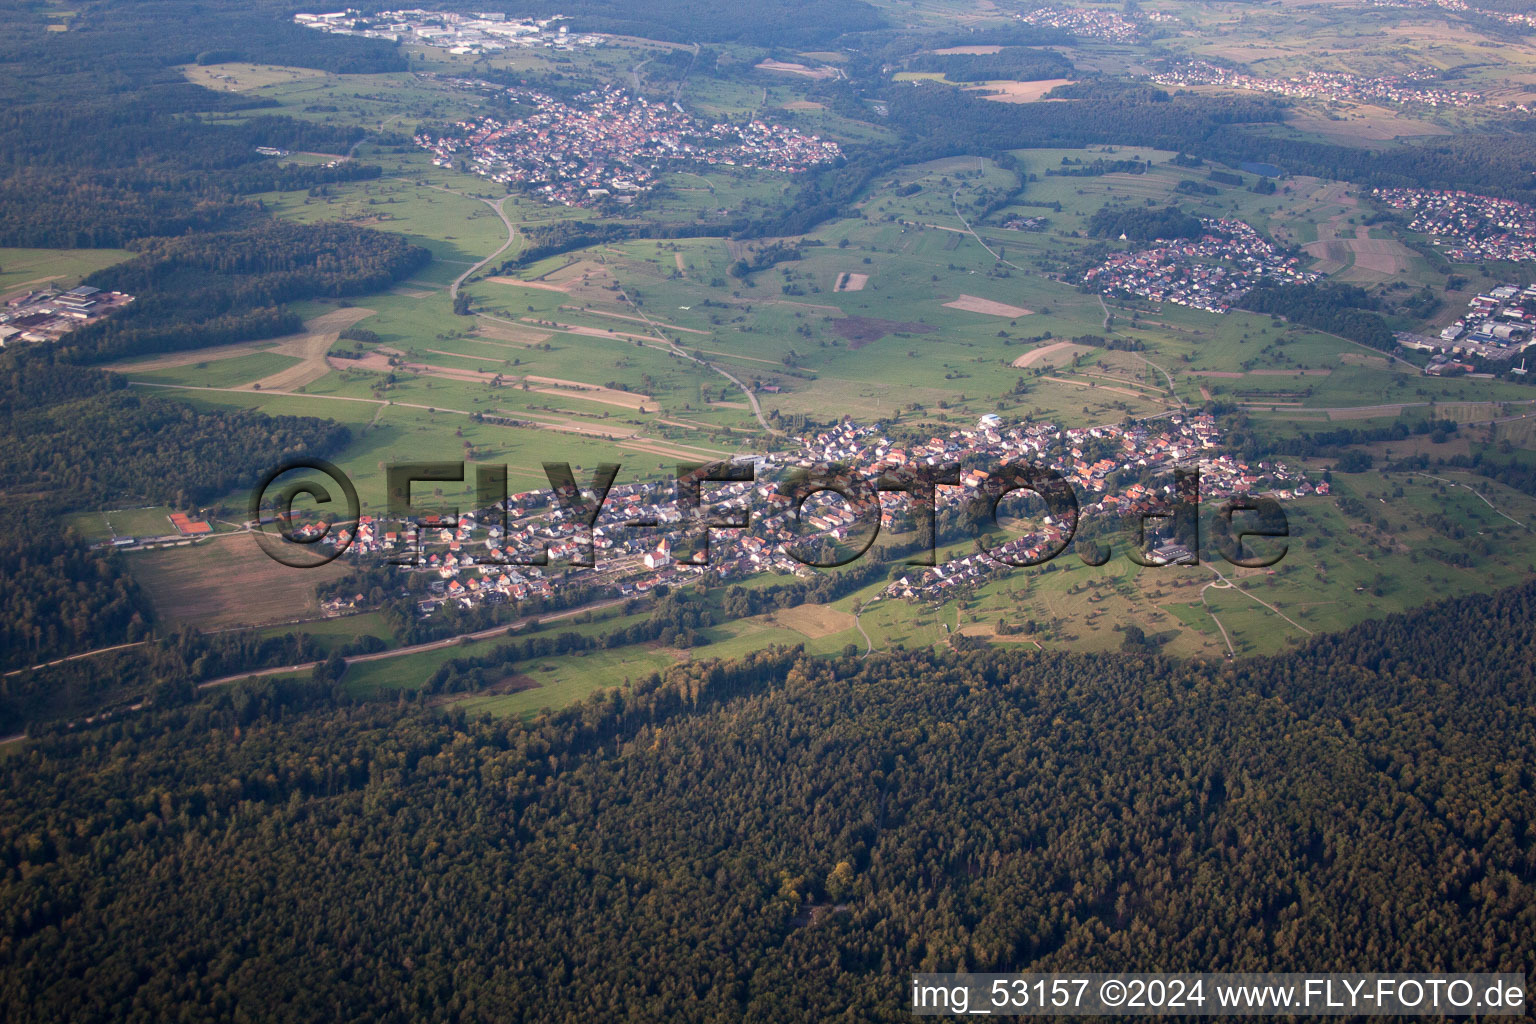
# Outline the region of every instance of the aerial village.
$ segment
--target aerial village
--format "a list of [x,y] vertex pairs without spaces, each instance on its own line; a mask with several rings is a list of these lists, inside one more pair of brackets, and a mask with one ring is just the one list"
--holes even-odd
[[1117,10],[1082,7],[1040,7],[1015,16],[1021,21],[1032,26],[1056,28],[1079,37],[1121,43],[1138,41],[1142,34],[1139,23]]
[[304,27],[335,34],[351,35],[445,48],[456,54],[481,54],[521,48],[547,47],[562,51],[601,45],[603,36],[591,33],[573,34],[560,22],[564,17],[557,15],[540,19],[509,19],[505,13],[489,12],[466,15],[449,12],[417,9],[385,11],[370,15],[355,9],[320,14],[302,13],[294,15],[294,22]]
[[1273,78],[1248,73],[1207,60],[1188,59],[1173,61],[1149,77],[1155,83],[1176,87],[1213,86],[1270,93],[1288,97],[1333,102],[1341,101],[1386,104],[1466,108],[1482,102],[1483,96],[1476,92],[1436,88],[1427,83],[1438,80],[1440,73],[1428,68],[1402,75],[1369,76],[1343,72],[1312,70],[1295,77]]
[[1487,260],[1523,262],[1536,260],[1536,208],[1524,203],[1465,192],[1414,188],[1374,188],[1371,193],[1373,199],[1394,209],[1412,212],[1409,230],[1432,236],[1435,245],[1443,247],[1448,258],[1463,263]]
[[0,312],[0,348],[15,341],[34,343],[54,341],[73,331],[102,319],[124,308],[133,301],[133,296],[84,285],[66,291],[50,288],[24,291],[7,297]]
[[1232,219],[1201,218],[1204,233],[1197,239],[1154,239],[1144,248],[1113,253],[1098,266],[1084,272],[1083,282],[1107,294],[1132,295],[1216,313],[1225,313],[1253,287],[1266,279],[1294,283],[1312,283],[1321,275],[1301,269],[1302,258],[1285,254],[1246,223]]
[[[756,119],[740,124],[708,124],[688,115],[679,104],[645,100],[612,86],[576,95],[569,104],[528,88],[505,89],[514,102],[535,109],[529,116],[508,122],[493,117],[461,122],[439,132],[418,134],[414,141],[431,152],[436,166],[451,167],[462,159],[472,171],[504,184],[521,186],[551,202],[571,206],[590,206],[609,200],[623,205],[656,185],[658,172],[666,165],[725,165],[792,173],[842,158],[837,143]],[[461,88],[496,89],[486,83],[453,79]]]
[[1462,0],[1369,0],[1372,6],[1383,8],[1414,9],[1424,9],[1433,8],[1460,13],[1471,13],[1510,25],[1529,28],[1536,27],[1536,15],[1526,12],[1488,9],[1471,5]]
[[[798,524],[778,481],[795,466],[842,465],[872,491],[873,480],[890,469],[959,466],[960,486],[937,488],[939,515],[975,498],[990,476],[1013,462],[1052,467],[1069,481],[1078,495],[1082,517],[1121,516],[1161,508],[1172,491],[1174,467],[1199,466],[1202,501],[1265,492],[1283,501],[1328,492],[1329,487],[1276,462],[1250,466],[1221,450],[1218,427],[1209,415],[1178,414],[1157,423],[1066,429],[1045,422],[1010,426],[991,413],[976,424],[917,444],[898,445],[876,428],[843,423],[802,440],[798,449],[737,460],[753,467],[753,480],[702,484],[702,512],[711,519],[749,517],[746,530],[714,530],[707,564],[690,564],[703,530],[679,508],[673,482],[614,484],[591,531],[591,568],[568,568],[572,561],[585,561],[587,533],[547,488],[508,496],[504,531],[499,508],[451,516],[427,515],[405,522],[362,516],[353,533],[324,538],[321,545],[351,544],[346,557],[408,564],[401,570],[433,576],[417,609],[425,617],[447,601],[470,607],[551,596],[561,585],[581,585],[596,594],[629,597],[696,580],[706,573],[719,583],[766,572],[804,576],[812,572],[786,549],[848,541],[860,532],[856,512],[842,499],[807,501]],[[921,599],[1000,570],[1002,563],[967,551],[964,555],[907,575],[889,589],[893,597]],[[1060,541],[1062,524],[1047,520],[1036,531],[1009,540],[996,549],[1014,561],[1035,557]],[[881,502],[881,526],[888,529],[902,513],[905,494],[889,494]],[[357,599],[334,599],[326,609],[334,615],[354,609]],[[549,565],[510,564],[530,562],[547,549]]]

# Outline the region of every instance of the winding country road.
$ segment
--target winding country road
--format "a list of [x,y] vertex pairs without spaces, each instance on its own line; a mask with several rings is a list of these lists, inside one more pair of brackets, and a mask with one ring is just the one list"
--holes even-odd
[[873,653],[872,641],[862,625],[860,619],[861,614],[865,607],[861,606],[854,611],[855,625],[858,631],[863,638],[866,644],[866,648],[865,657]]
[[470,277],[499,257],[513,245],[516,237],[516,228],[505,212],[504,207],[507,197],[503,197],[497,200],[481,199],[495,211],[507,230],[507,239],[497,250],[462,273],[449,287],[450,300],[457,300],[461,285]]
[[[620,284],[618,294],[645,323],[656,338],[669,346],[668,351],[708,368],[729,380],[739,388],[747,399],[754,415],[764,430],[771,435],[780,436],[783,432],[771,426],[763,414],[758,400],[752,389],[734,375],[715,364],[704,359],[694,356],[662,331],[658,326],[628,295],[624,287]],[[619,283],[615,277],[615,284]]]
[[1226,629],[1206,600],[1206,591],[1214,587],[1218,589],[1231,589],[1232,585],[1228,582],[1223,580],[1214,580],[1207,583],[1201,590],[1201,601],[1211,619],[1218,627],[1228,650],[1228,657],[1235,657],[1235,650]]
[[1442,483],[1452,487],[1462,487],[1468,490],[1482,501],[1493,511],[1500,516],[1522,528],[1527,528],[1525,523],[1520,522],[1507,514],[1494,505],[1487,497],[1467,483],[1455,481],[1423,472],[1417,472],[1413,475],[1422,476]]

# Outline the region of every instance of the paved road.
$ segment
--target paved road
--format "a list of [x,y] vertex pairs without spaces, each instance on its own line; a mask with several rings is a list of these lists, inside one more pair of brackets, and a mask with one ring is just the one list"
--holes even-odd
[[461,286],[468,278],[499,257],[514,244],[516,228],[505,212],[504,207],[507,196],[496,200],[484,199],[480,200],[490,206],[502,221],[508,233],[507,239],[496,251],[465,271],[450,284],[449,293],[451,300],[456,300]]

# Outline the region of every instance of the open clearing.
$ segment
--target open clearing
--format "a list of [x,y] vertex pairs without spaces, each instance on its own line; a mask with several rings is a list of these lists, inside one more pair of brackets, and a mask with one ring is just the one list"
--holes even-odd
[[830,78],[836,74],[836,70],[828,67],[818,67],[814,68],[806,65],[775,60],[763,60],[755,65],[755,69],[789,73],[817,80],[822,80]]
[[568,287],[543,281],[525,280],[502,276],[496,276],[485,279],[493,283],[564,293],[568,292]]
[[[390,356],[400,357],[399,351],[382,347],[357,359],[332,359],[328,364],[337,369],[361,369],[384,373],[401,371],[460,382],[485,383],[501,376],[504,387],[518,387],[526,382],[526,390],[538,393],[580,399],[637,411],[653,401],[651,396],[573,380],[528,374],[513,374],[499,367],[475,370],[404,360],[391,366]],[[450,352],[437,352],[443,355],[458,355]],[[482,358],[473,356],[459,356],[463,358]]]
[[855,617],[851,614],[828,605],[808,603],[770,613],[763,618],[767,623],[787,627],[812,639],[817,639],[855,628]]
[[1092,351],[1088,346],[1078,345],[1068,341],[1063,341],[1040,346],[1017,357],[1011,365],[1017,368],[1027,367],[1046,360],[1049,365],[1055,366],[1070,362],[1080,353]]
[[254,64],[238,62],[212,65],[186,65],[179,69],[189,82],[214,90],[243,92],[310,79],[328,77],[326,72],[315,69]]
[[303,361],[296,365],[251,384],[250,389],[277,391],[296,390],[325,376],[332,368],[326,357],[330,349],[338,339],[340,331],[374,314],[374,310],[357,307],[346,307],[314,318],[305,322],[305,333],[277,339],[277,343],[270,351],[276,354],[296,357]]
[[1,301],[40,286],[52,284],[61,287],[73,287],[89,274],[130,258],[134,253],[117,249],[86,250],[64,249],[37,249],[0,247],[0,297]]
[[850,343],[850,349],[857,349],[878,340],[888,334],[925,334],[937,331],[936,327],[922,323],[894,321],[860,316],[835,319],[831,324],[833,331]]
[[267,556],[252,537],[236,535],[225,539],[128,555],[133,576],[147,592],[160,616],[172,622],[206,628],[236,625],[263,625],[316,616],[320,612],[315,590],[317,585],[342,576],[351,568],[341,559],[316,569],[300,570],[282,565]]
[[951,302],[942,303],[945,307],[989,315],[1012,318],[1031,315],[1031,310],[971,295],[963,294]]
[[869,281],[869,275],[848,272],[844,272],[839,275],[833,291],[840,292],[853,292],[863,290]]
[[1346,142],[1372,141],[1379,142],[1405,137],[1450,134],[1451,129],[1380,107],[1362,104],[1353,106],[1341,117],[1334,117],[1302,107],[1294,108],[1286,118],[1286,123],[1300,131],[1313,133]]
[[1057,86],[1072,84],[1076,80],[1068,79],[1050,79],[1030,82],[1008,81],[994,81],[965,87],[966,91],[978,92],[984,99],[1012,103],[1025,103],[1038,101]]
[[974,46],[956,46],[928,51],[930,53],[943,56],[954,55],[993,55],[1001,52],[1003,47],[999,45],[978,45]]
[[104,365],[105,369],[125,373],[139,373],[224,360],[272,351],[276,342],[272,340],[245,342],[165,354],[146,359],[137,359]]
[[1406,272],[1411,265],[1413,254],[1401,243],[1391,239],[1379,239],[1367,237],[1368,228],[1361,226],[1357,232],[1357,238],[1349,243],[1355,255],[1355,267],[1388,275],[1398,275]]
[[485,343],[505,343],[524,347],[538,345],[548,340],[551,336],[549,332],[537,331],[502,321],[481,317],[477,319],[474,334]]

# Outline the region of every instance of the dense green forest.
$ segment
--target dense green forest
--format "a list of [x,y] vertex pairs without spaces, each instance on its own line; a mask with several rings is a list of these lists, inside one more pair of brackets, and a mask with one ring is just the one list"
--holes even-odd
[[1239,303],[1242,308],[1286,318],[1385,351],[1393,351],[1397,343],[1388,322],[1376,311],[1381,308],[1380,302],[1358,287],[1330,282],[1312,284],[1265,284],[1250,290]]
[[[242,1020],[309,1020],[367,1006],[367,1019],[903,1020],[906,974],[918,970],[1531,970],[1536,864],[1529,798],[1536,747],[1527,641],[1536,595],[1531,586],[1371,622],[1274,659],[1217,665],[1145,657],[909,651],[827,661],[771,650],[731,664],[694,663],[527,725],[382,703],[347,705],[328,684],[243,684],[178,707],[42,738],[0,763],[0,992],[14,1020],[161,1019],[188,1014]],[[1443,637],[1476,635],[1479,643],[1451,649]]]
[[[209,412],[131,391],[117,374],[62,364],[48,348],[0,352],[0,578],[0,664],[8,669],[83,650],[147,637],[152,613],[115,553],[94,550],[62,522],[65,512],[136,500],[190,507],[252,485],[264,470],[288,454],[327,455],[341,449],[352,437],[346,426],[312,417],[274,417],[252,411]],[[40,682],[19,678],[0,687],[0,728],[17,728],[31,703],[12,701],[12,688]]]
[[0,246],[115,247],[139,237],[239,226],[260,213],[240,196],[276,187],[305,187],[378,173],[361,164],[283,170],[254,151],[257,144],[345,153],[358,134],[276,116],[257,117],[242,125],[203,123],[195,112],[229,112],[271,106],[271,102],[189,85],[176,68],[216,49],[237,58],[338,71],[372,72],[403,69],[405,63],[390,43],[324,36],[291,24],[288,7],[263,0],[234,7],[174,3],[163,0],[100,0],[70,14],[66,32],[49,32],[41,5],[5,0],[0,5],[6,31],[0,34],[0,237]]
[[1129,208],[1106,205],[1091,215],[1088,225],[1089,235],[1102,238],[1118,238],[1122,236],[1132,241],[1145,241],[1153,239],[1187,239],[1200,237],[1202,230],[1200,220],[1172,206],[1164,208]]
[[950,82],[980,82],[998,80],[1032,81],[1068,77],[1076,71],[1070,59],[1054,51],[1021,47],[1005,47],[995,54],[926,54],[914,59],[909,65],[912,70],[941,73]]
[[240,231],[206,233],[140,242],[140,254],[127,262],[92,274],[85,283],[136,295],[136,301],[122,313],[72,333],[60,347],[61,359],[101,361],[135,354],[202,347],[289,333],[299,328],[298,318],[280,309],[280,303],[318,297],[341,297],[380,291],[426,265],[431,253],[397,235],[336,223],[307,225],[269,221]]

